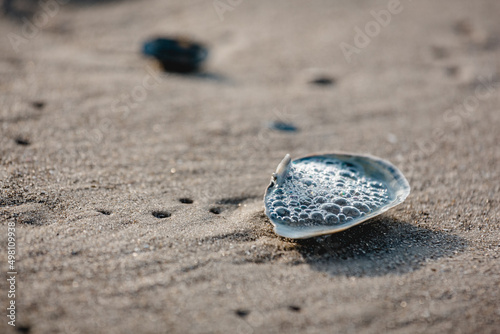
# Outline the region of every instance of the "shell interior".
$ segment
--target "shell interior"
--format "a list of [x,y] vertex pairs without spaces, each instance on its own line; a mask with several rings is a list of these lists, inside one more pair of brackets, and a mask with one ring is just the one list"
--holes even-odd
[[275,227],[275,232],[281,236],[298,239],[334,233],[347,229],[382,213],[404,201],[410,192],[410,187],[406,179],[398,169],[387,161],[372,156],[344,154],[325,154],[308,156],[291,161],[288,155],[280,164],[268,187],[264,198],[265,204],[265,212]]

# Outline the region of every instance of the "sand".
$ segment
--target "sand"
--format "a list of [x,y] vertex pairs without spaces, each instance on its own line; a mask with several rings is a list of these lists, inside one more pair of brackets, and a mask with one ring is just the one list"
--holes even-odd
[[[500,148],[500,40],[499,1],[492,0],[400,1],[244,1],[195,1],[74,1],[49,8],[27,1],[11,1],[14,11],[0,19],[0,239],[1,268],[7,276],[8,223],[16,227],[16,328],[7,324],[8,280],[0,280],[1,333],[500,333]],[[277,237],[263,211],[263,194],[274,169],[287,152],[295,157],[316,152],[341,151],[375,155],[392,162],[407,176],[413,191],[404,203],[372,221],[332,236],[298,241]],[[202,73],[185,75],[161,72],[155,62],[140,55],[141,42],[155,35],[182,35],[206,43],[212,53]],[[300,129],[295,133],[268,129],[269,121],[288,121]]]

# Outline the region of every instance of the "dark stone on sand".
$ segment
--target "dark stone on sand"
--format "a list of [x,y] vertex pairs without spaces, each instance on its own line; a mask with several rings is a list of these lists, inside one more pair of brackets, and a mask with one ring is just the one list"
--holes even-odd
[[198,70],[208,54],[207,48],[200,44],[192,41],[181,39],[157,38],[145,42],[142,50],[143,54],[156,58],[161,64],[165,71],[184,73],[193,72]]
[[294,132],[298,131],[298,128],[294,125],[292,123],[288,123],[280,121],[274,121],[269,123],[269,128],[280,131],[289,132]]

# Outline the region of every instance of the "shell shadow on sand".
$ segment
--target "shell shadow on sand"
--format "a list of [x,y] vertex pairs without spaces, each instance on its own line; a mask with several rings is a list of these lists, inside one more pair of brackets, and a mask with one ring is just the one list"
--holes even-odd
[[428,263],[439,258],[452,256],[466,248],[466,241],[458,236],[438,231],[434,231],[418,227],[411,224],[382,215],[371,222],[360,225],[348,230],[327,236],[295,241],[296,250],[300,252],[306,262],[315,270],[325,272],[331,275],[360,276],[381,276],[391,274],[402,274],[416,270]]
[[298,266],[306,265],[313,270],[326,273],[332,276],[361,277],[378,277],[388,275],[400,275],[421,269],[426,266],[432,266],[435,261],[441,258],[452,257],[468,248],[466,240],[456,235],[446,232],[427,229],[384,214],[344,231],[329,235],[305,239],[292,239],[276,236],[267,216],[255,207],[248,210],[253,211],[245,220],[248,229],[222,235],[216,235],[200,241],[204,243],[216,243],[222,248],[241,243],[245,254],[236,253],[232,262],[239,264],[250,263]]

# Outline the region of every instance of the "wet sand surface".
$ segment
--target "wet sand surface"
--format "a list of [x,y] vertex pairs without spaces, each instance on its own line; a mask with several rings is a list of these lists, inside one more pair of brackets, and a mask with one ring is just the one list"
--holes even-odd
[[[211,1],[157,1],[71,2],[50,10],[31,3],[32,12],[19,10],[0,19],[0,252],[2,269],[7,277],[7,225],[15,221],[17,252],[16,328],[9,326],[2,310],[1,333],[500,333],[500,167],[500,26],[498,1],[401,1],[382,25],[376,23],[372,11],[387,10],[393,1],[236,1],[224,12]],[[287,152],[296,157],[316,152],[339,151],[376,155],[395,164],[407,178],[413,191],[404,203],[368,223],[331,236],[297,241],[277,237],[263,211],[263,195],[272,173]],[[162,73],[154,62],[140,55],[141,43],[154,35],[183,35],[206,43],[212,53],[202,73],[187,75]],[[275,120],[297,125],[297,132],[273,130],[267,125]],[[2,309],[9,304],[7,280],[0,280]],[[33,15],[45,11],[47,17],[34,20]],[[367,27],[369,35],[358,37]]]

